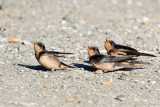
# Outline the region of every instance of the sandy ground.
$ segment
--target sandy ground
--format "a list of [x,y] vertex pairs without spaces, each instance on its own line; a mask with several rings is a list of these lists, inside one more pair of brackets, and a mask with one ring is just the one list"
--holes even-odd
[[[160,107],[160,36],[160,0],[0,0],[0,62],[0,106],[3,107],[78,107],[104,107],[108,106],[119,107],[148,107],[152,106],[156,107]],[[103,54],[106,54],[104,47],[104,43],[105,39],[109,39],[113,40],[117,43],[134,47],[135,48],[142,52],[147,52],[158,56],[157,58],[145,57],[139,57],[138,59],[152,64],[143,67],[143,69],[135,69],[126,71],[124,70],[114,72],[104,73],[100,70],[95,70],[88,62],[87,46],[97,46]],[[38,41],[44,43],[47,49],[48,50],[52,50],[64,52],[72,52],[76,54],[72,55],[69,55],[64,58],[60,58],[60,60],[68,64],[78,67],[73,69],[58,70],[53,72],[45,70],[44,68],[39,65],[35,58],[34,53],[33,43]],[[22,40],[17,43],[7,43],[9,38],[19,38]],[[100,84],[105,81],[111,81],[111,84],[104,85]],[[71,99],[71,102],[67,102],[66,99]]]

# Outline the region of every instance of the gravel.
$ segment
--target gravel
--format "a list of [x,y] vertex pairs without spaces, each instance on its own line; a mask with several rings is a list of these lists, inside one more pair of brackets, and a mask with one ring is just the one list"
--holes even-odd
[[[100,0],[102,1],[94,0],[62,0],[58,1],[48,0],[0,0],[0,45],[1,53],[0,62],[0,106],[5,107],[13,107],[21,106],[28,107],[32,106],[51,107],[55,106],[60,107],[87,107],[120,106],[124,107],[127,106],[134,107],[149,106],[160,107],[160,78],[160,31],[159,33],[160,25],[160,20],[159,16],[160,12],[160,0],[151,0]],[[159,57],[154,58],[148,57],[139,57],[138,60],[151,63],[150,65],[147,65],[140,69],[123,70],[112,72],[104,73],[100,70],[95,70],[88,62],[87,46],[96,46],[100,49],[101,53],[106,54],[104,47],[104,43],[105,39],[110,39],[115,41],[116,43],[131,46],[139,50],[139,51],[153,54]],[[44,43],[47,49],[48,50],[52,50],[64,52],[72,52],[76,54],[72,55],[64,55],[67,57],[59,59],[67,64],[76,66],[77,68],[52,71],[49,71],[39,65],[35,58],[33,44],[38,41]],[[21,41],[17,43],[9,43],[7,39],[20,37]],[[104,85],[100,84],[104,81],[112,81],[111,84]],[[67,99],[73,99],[75,100],[67,103]]]

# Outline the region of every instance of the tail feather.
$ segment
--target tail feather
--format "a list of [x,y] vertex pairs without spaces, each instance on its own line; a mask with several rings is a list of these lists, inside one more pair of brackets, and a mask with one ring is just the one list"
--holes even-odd
[[156,57],[156,56],[151,54],[139,52],[137,51],[126,51],[125,50],[126,54],[131,55],[144,56]]
[[142,66],[146,64],[151,64],[147,62],[143,62],[135,61],[131,62],[127,61],[129,62],[124,62],[118,63],[118,66],[129,68],[140,66]]
[[139,52],[140,55],[142,56],[146,56],[157,57],[157,56],[151,54],[143,53]]

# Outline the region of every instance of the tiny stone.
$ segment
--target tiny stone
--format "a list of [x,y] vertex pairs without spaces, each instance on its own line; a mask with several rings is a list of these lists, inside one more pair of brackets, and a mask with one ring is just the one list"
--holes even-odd
[[131,75],[130,74],[130,72],[123,72],[122,74],[126,75],[127,76]]
[[157,69],[156,72],[159,73],[160,73],[160,69]]
[[131,79],[130,81],[134,83],[138,83],[140,81]]
[[127,100],[125,99],[127,98],[123,95],[119,95],[114,99],[121,101]]
[[62,23],[60,24],[66,24],[66,21],[64,20],[60,22]]
[[155,84],[156,82],[157,81],[152,81],[151,84]]
[[44,76],[44,78],[48,78],[48,74],[44,74],[43,78]]
[[143,21],[149,21],[149,18],[144,16],[143,19]]
[[90,103],[92,103],[92,101],[87,101]]
[[27,45],[32,45],[32,43],[28,41],[24,40],[23,39],[22,44]]
[[5,62],[0,62],[0,64],[5,64]]
[[127,76],[123,74],[122,73],[118,79],[122,80],[126,80],[127,78]]
[[102,74],[103,73],[102,70],[96,70],[96,74]]

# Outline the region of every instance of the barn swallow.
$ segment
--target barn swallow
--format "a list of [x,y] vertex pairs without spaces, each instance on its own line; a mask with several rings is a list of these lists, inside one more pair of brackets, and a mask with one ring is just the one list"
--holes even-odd
[[105,44],[105,48],[107,51],[108,55],[112,56],[123,55],[132,55],[141,56],[145,56],[156,57],[156,56],[151,54],[139,52],[135,49],[130,47],[116,44],[114,41],[110,40],[106,40]]
[[141,66],[145,64],[147,63],[144,63],[132,60],[132,58],[136,57],[136,55],[132,55],[118,56],[108,56],[100,54],[100,53],[97,47],[88,47],[89,61],[92,65],[94,68],[99,69],[105,71],[111,71],[127,68],[132,68],[137,66]]
[[65,53],[61,52],[49,51],[46,50],[44,44],[43,44],[39,42],[35,43],[34,44],[35,56],[38,62],[44,67],[50,70],[59,69],[69,68],[73,68],[75,67],[66,64],[60,61],[57,57],[59,57],[59,56],[55,54],[73,54],[71,53]]

